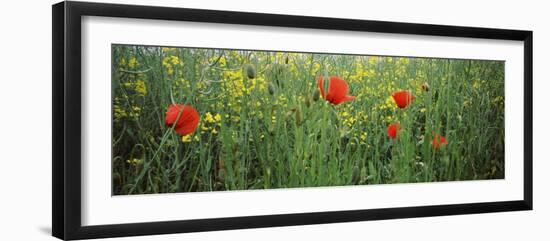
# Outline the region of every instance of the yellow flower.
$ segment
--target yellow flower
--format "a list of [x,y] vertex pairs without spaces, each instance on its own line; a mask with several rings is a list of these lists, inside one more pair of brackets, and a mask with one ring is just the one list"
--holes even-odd
[[223,74],[223,78],[226,80],[223,85],[227,89],[226,91],[231,94],[230,95],[233,100],[242,97],[245,93],[247,89],[244,85],[243,77],[242,72],[241,70],[233,70],[231,71],[225,71]]
[[367,132],[363,132],[360,136],[360,138],[363,142],[364,141],[367,139]]
[[119,121],[119,120],[128,116],[128,114],[126,112],[120,105],[116,104],[114,106],[114,113],[115,121]]
[[176,48],[163,47],[160,49],[164,52],[171,52],[176,50]]
[[221,56],[218,62],[220,66],[221,67],[225,67],[227,63],[226,60],[226,58],[222,56],[222,58]]
[[357,120],[358,119],[352,116],[349,117],[343,120],[343,123],[349,126],[350,128]]
[[396,118],[393,116],[386,116],[385,118],[385,122],[390,123],[392,123],[396,121]]
[[370,56],[369,55],[368,60],[369,65],[373,65],[377,63],[378,61],[378,57],[374,56]]
[[128,163],[135,166],[140,165],[143,161],[143,160],[135,158],[131,159],[130,159],[126,161]]
[[216,121],[213,116],[210,112],[206,112],[205,115],[205,121],[209,123],[213,123],[216,122]]
[[484,81],[474,80],[472,85],[474,89],[479,89],[482,83],[484,83]]
[[163,62],[163,64],[165,60],[167,62],[165,63],[169,63],[173,65],[177,65],[180,64],[180,61],[178,57],[176,56],[168,56],[167,58],[166,56]]
[[134,57],[133,57],[129,60],[128,65],[129,66],[127,67],[132,68],[136,67],[138,63],[136,58]]
[[239,122],[240,120],[240,116],[231,116],[232,121],[235,122]]
[[222,117],[221,116],[219,113],[215,115],[214,118],[215,121],[220,122]]
[[132,89],[133,90],[140,96],[145,96],[147,93],[147,89],[144,81],[142,80],[138,80],[135,82],[128,82],[122,83],[122,86],[128,89]]
[[493,103],[494,103],[498,104],[503,102],[504,100],[505,99],[501,96],[498,96],[493,99]]
[[141,96],[145,96],[147,93],[147,89],[144,81],[142,80],[138,80],[135,84],[135,91]]
[[173,66],[176,65],[181,65],[181,63],[180,59],[176,56],[168,56],[163,59],[162,64],[165,67],[168,74],[171,75],[174,73],[174,69]]
[[189,135],[185,135],[181,137],[182,142],[187,143],[191,142],[191,138],[192,134],[187,134]]

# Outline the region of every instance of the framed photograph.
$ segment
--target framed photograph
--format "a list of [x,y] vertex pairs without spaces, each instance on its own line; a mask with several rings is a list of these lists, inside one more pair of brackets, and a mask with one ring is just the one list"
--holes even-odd
[[61,240],[298,225],[524,210],[532,210],[532,31],[527,31],[300,16],[79,2],[60,2],[53,7],[53,235]]

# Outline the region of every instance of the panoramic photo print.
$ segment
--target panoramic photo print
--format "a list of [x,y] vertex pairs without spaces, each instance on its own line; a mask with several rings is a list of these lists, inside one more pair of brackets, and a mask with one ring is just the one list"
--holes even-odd
[[504,179],[504,61],[295,52],[130,45],[112,44],[112,195],[271,189],[286,188],[481,180]]

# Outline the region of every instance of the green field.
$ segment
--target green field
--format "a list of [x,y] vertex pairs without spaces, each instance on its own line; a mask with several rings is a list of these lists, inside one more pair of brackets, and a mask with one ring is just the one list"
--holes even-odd
[[[396,57],[190,48],[173,48],[146,46],[112,45],[112,190],[115,195],[331,186],[497,179],[504,179],[504,61]],[[195,128],[187,111],[167,111],[172,104],[186,105],[197,112],[200,119]],[[345,88],[335,78],[349,85],[348,100],[339,104]],[[393,94],[404,90],[410,96],[405,103]],[[180,124],[193,131],[189,134],[182,134]]]

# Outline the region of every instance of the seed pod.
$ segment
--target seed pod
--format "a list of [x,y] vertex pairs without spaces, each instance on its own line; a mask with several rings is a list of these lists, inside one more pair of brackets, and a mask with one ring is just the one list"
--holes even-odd
[[287,54],[285,57],[285,64],[288,64],[289,62],[289,58]]
[[268,91],[270,95],[274,95],[276,91],[275,86],[271,83],[273,82],[268,82]]
[[314,101],[318,101],[320,97],[320,93],[318,89],[316,89],[313,94],[313,99]]
[[428,92],[430,87],[429,84],[427,82],[424,82],[421,87],[423,91],[427,92],[427,90]]
[[254,79],[256,76],[256,70],[253,65],[249,64],[247,64],[245,68],[246,70],[247,77],[250,79]]

